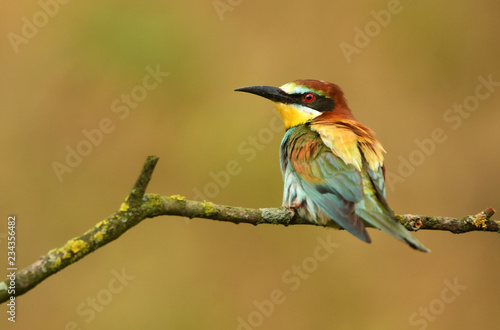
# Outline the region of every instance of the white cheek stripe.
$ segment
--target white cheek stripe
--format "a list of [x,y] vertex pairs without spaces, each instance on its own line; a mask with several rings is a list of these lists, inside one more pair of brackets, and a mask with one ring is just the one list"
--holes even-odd
[[316,110],[302,105],[298,105],[294,104],[295,105],[289,105],[292,106],[298,110],[304,113],[310,114],[314,117],[316,117],[322,114],[322,113]]

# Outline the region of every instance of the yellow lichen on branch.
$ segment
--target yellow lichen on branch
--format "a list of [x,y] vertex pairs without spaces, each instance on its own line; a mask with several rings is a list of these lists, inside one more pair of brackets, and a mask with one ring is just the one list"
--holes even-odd
[[[158,160],[157,156],[149,156],[144,164],[143,169],[130,194],[120,206],[117,212],[98,223],[82,235],[67,241],[62,247],[52,250],[31,265],[16,273],[16,296],[22,295],[36,286],[50,276],[121,236],[125,232],[145,219],[165,215],[173,215],[191,218],[202,218],[233,223],[244,223],[258,225],[265,223],[284,226],[301,224],[308,225],[316,225],[298,217],[288,208],[265,208],[255,209],[218,205],[208,201],[191,201],[180,195],[173,195],[169,197],[155,194],[145,194],[146,188],[151,179],[152,174]],[[439,230],[460,233],[479,231],[500,232],[500,223],[491,219],[495,212],[492,208],[488,208],[474,216],[467,216],[462,218],[434,217],[418,215],[397,215],[397,219],[410,230]],[[10,278],[0,283],[0,303],[9,300],[11,295],[7,291]]]

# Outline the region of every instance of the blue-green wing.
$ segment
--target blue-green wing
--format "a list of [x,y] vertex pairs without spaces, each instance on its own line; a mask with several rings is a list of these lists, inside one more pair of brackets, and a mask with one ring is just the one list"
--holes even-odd
[[318,217],[318,210],[320,210],[336,223],[357,237],[369,243],[370,239],[362,220],[355,211],[355,204],[364,199],[361,173],[351,164],[347,164],[333,153],[331,149],[325,145],[319,135],[304,126],[288,130],[282,143],[282,168],[285,184],[284,203],[291,206],[295,200],[306,202],[312,217]]

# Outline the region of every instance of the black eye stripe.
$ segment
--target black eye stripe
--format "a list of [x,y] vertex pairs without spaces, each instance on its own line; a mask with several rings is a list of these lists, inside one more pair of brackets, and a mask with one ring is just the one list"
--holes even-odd
[[321,112],[334,110],[335,106],[335,102],[331,99],[326,97],[322,97],[315,102],[313,102],[312,108]]
[[321,112],[333,110],[335,108],[335,104],[333,100],[327,97],[315,93],[311,93],[315,96],[315,100],[311,102],[306,102],[304,99],[305,95],[310,94],[310,92],[299,94],[293,94],[289,97],[293,100],[293,103],[300,104],[316,110]]
[[[294,94],[287,94],[284,90],[279,90],[280,97],[279,102],[290,104],[300,104],[313,109],[321,112],[330,111],[334,109],[335,105],[334,101],[330,98],[313,92],[300,93]],[[308,102],[304,100],[305,95],[310,94],[310,93],[314,95],[315,99]],[[278,101],[278,99],[275,100]]]

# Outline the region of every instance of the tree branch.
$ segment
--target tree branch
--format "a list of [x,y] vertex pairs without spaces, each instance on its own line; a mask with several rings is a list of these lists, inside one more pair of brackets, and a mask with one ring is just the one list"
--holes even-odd
[[[61,247],[52,250],[31,265],[18,272],[15,279],[15,294],[8,294],[9,288],[14,285],[9,278],[0,283],[0,303],[7,301],[12,296],[19,296],[27,292],[52,275],[119,237],[129,229],[145,219],[165,215],[181,216],[191,218],[202,218],[235,223],[246,223],[256,225],[265,223],[279,225],[312,224],[296,216],[287,208],[264,208],[256,209],[219,205],[205,201],[201,202],[187,200],[184,196],[174,195],[169,197],[155,194],[144,194],[159,158],[155,156],[148,156],[142,171],[131,192],[117,212],[98,223],[82,235],[69,240]],[[449,231],[453,233],[464,233],[474,231],[486,231],[499,233],[500,222],[490,219],[495,212],[492,208],[488,208],[475,215],[461,218],[435,217],[406,214],[397,216],[400,222],[409,230],[413,231],[425,229]]]

